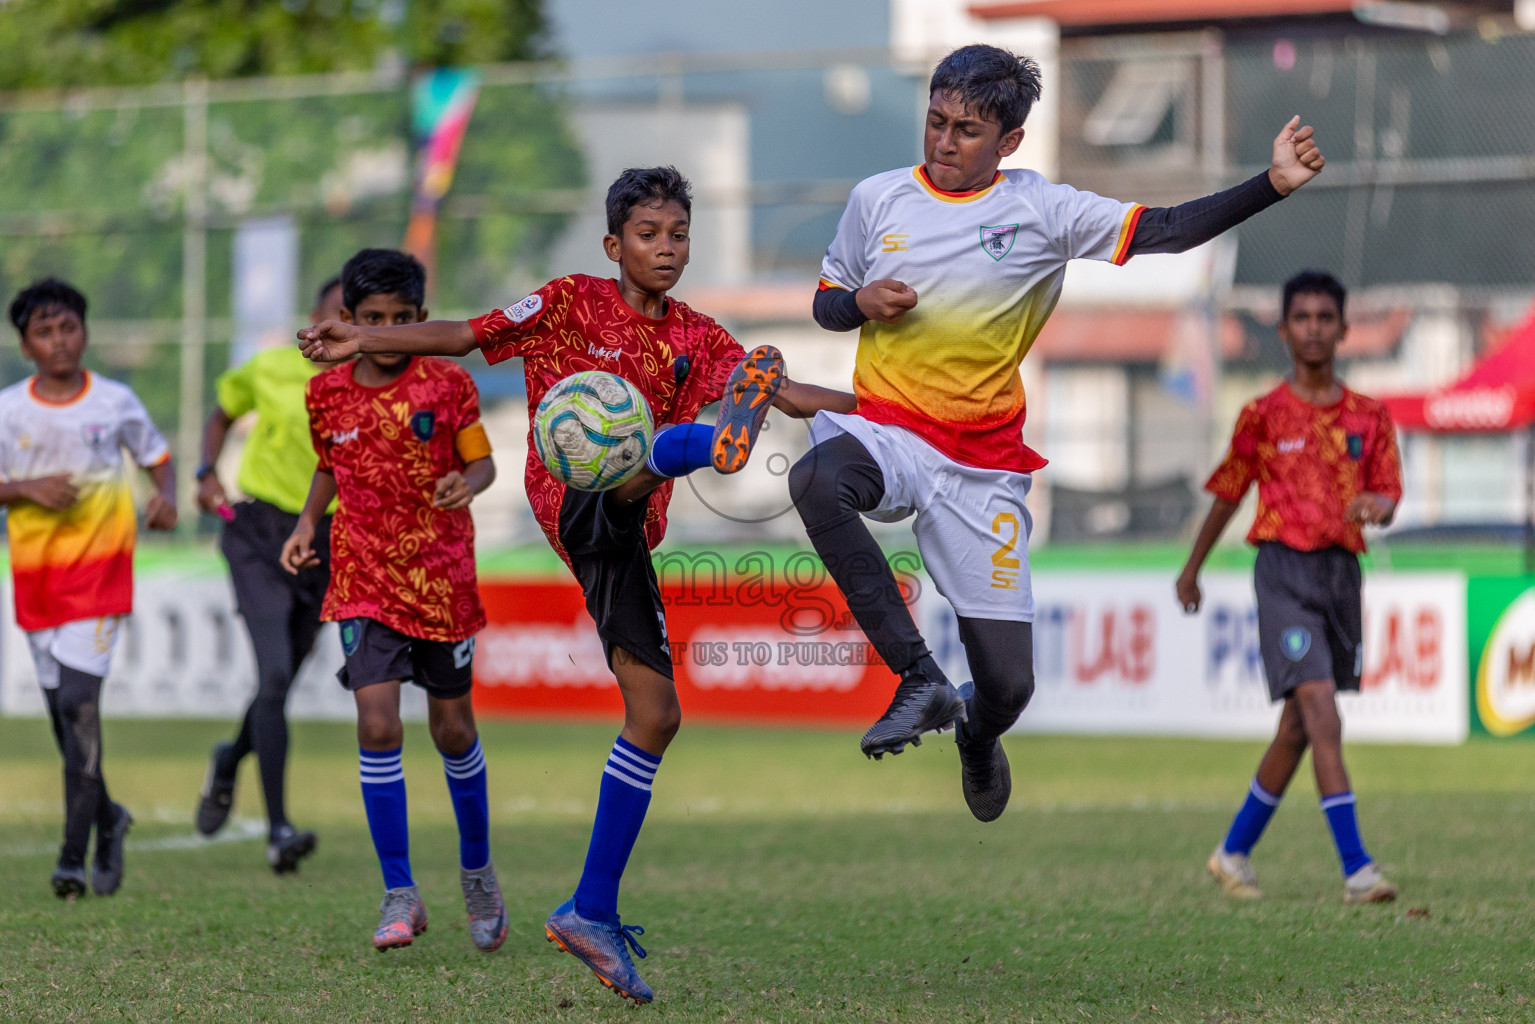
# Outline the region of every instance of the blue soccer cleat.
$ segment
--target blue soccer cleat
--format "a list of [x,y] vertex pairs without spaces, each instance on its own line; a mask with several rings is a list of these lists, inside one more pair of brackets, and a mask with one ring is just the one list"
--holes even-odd
[[562,951],[573,954],[596,974],[601,981],[621,997],[631,999],[639,1006],[653,1000],[652,990],[639,975],[630,956],[630,947],[641,959],[647,955],[635,938],[644,932],[643,927],[593,921],[577,915],[573,898],[557,907],[546,922],[546,937]]

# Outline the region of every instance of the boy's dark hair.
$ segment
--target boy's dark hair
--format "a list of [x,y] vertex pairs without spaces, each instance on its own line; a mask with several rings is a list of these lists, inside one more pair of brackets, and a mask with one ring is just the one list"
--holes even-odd
[[1336,304],[1340,318],[1344,317],[1347,293],[1343,284],[1332,275],[1324,271],[1305,270],[1288,279],[1283,286],[1281,320],[1287,317],[1294,299],[1297,295],[1308,294],[1319,294],[1331,296]]
[[354,313],[361,302],[373,295],[398,295],[419,307],[425,304],[426,269],[415,257],[397,250],[383,249],[362,249],[344,264],[341,276],[344,307]]
[[937,65],[930,80],[929,96],[938,91],[956,97],[975,114],[983,119],[998,122],[1003,135],[1022,126],[1041,95],[1041,71],[1036,61],[998,47],[984,44],[972,44],[954,50]]
[[670,201],[676,202],[691,216],[691,184],[673,165],[647,168],[631,168],[624,170],[609,188],[606,199],[607,233],[620,236],[634,206],[658,206]]
[[33,314],[61,308],[74,311],[83,323],[86,317],[87,301],[84,295],[66,282],[56,278],[50,277],[35,281],[18,293],[10,304],[8,312],[10,321],[20,335],[24,336]]
[[332,277],[324,282],[317,291],[315,297],[315,303],[318,307],[323,304],[328,293],[333,289],[341,286],[342,280],[339,275]]

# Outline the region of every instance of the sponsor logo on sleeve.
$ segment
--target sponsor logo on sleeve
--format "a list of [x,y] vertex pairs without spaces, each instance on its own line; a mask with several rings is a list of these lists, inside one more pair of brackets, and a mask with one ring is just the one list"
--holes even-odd
[[535,293],[508,307],[504,311],[507,317],[514,323],[520,324],[537,314],[542,308],[543,304],[542,298],[539,294]]

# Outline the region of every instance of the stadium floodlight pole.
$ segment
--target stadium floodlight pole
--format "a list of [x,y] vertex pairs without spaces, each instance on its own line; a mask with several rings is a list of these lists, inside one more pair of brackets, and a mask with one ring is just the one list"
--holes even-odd
[[184,197],[182,311],[180,338],[180,387],[176,445],[177,467],[183,477],[179,489],[182,530],[194,532],[197,524],[196,485],[191,476],[200,459],[202,400],[205,373],[207,213],[206,207],[208,92],[205,78],[188,78],[183,85],[183,154],[185,193]]

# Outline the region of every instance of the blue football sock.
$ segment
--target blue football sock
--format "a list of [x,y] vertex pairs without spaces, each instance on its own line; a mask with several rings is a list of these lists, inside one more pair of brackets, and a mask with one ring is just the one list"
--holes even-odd
[[1328,821],[1342,866],[1343,874],[1347,877],[1371,862],[1371,858],[1363,847],[1358,828],[1354,794],[1350,791],[1325,797],[1319,803]]
[[619,737],[615,743],[602,776],[596,817],[583,873],[574,895],[576,913],[588,920],[618,922],[617,901],[620,880],[644,820],[651,798],[651,785],[662,758],[646,752]]
[[406,792],[400,747],[390,751],[378,752],[360,750],[361,789],[370,831],[381,866],[386,889],[413,886],[410,864]]
[[1281,797],[1267,792],[1254,777],[1251,783],[1249,793],[1234,819],[1223,846],[1226,853],[1248,855],[1262,834],[1280,801]]
[[458,756],[442,754],[447,784],[459,828],[461,868],[476,870],[489,864],[487,774],[485,761],[480,743],[477,738],[469,750]]
[[712,465],[711,451],[714,427],[707,424],[689,423],[661,428],[655,435],[646,466],[659,475],[675,478]]

